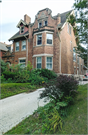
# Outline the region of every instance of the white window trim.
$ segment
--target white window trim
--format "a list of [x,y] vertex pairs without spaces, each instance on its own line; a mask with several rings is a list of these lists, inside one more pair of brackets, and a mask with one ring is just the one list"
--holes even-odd
[[48,25],[48,21],[47,20],[44,20],[44,24],[43,22],[44,26],[46,26],[45,23],[45,21],[47,21],[47,27]]
[[36,37],[36,46],[42,46],[42,44],[40,45],[37,44],[37,36],[39,35],[43,35],[41,34],[37,34]]
[[[51,32],[47,32],[46,35],[46,45],[53,45],[53,34]],[[47,34],[52,34],[52,44],[47,44]]]
[[[27,49],[22,49],[22,42],[21,43],[21,51],[25,51]],[[21,40],[24,41],[25,41],[26,44],[26,40]]]
[[15,45],[15,52],[19,52],[19,50],[16,50],[16,43],[20,43],[18,42],[16,42]]
[[47,54],[43,53],[45,54],[38,54],[31,56],[34,57],[40,57],[44,56],[53,57],[53,54]]
[[70,50],[72,53],[72,47],[73,49],[72,45],[72,41],[70,41]]
[[46,56],[45,61],[46,65],[45,63],[45,68],[47,69],[47,57],[52,57],[52,69],[48,69],[49,70],[53,70],[53,56]]
[[[74,55],[74,52],[76,57],[76,53],[74,51],[73,53]],[[72,60],[75,62],[76,62],[76,60]],[[73,48],[74,50],[74,47]]]
[[39,23],[43,24],[42,23],[42,21],[38,22],[38,28],[40,28],[42,27],[39,27]]
[[41,31],[43,32],[38,32],[33,34],[36,35],[44,33],[49,33],[53,34],[55,32],[47,31]]
[[42,68],[42,57],[41,56],[37,56],[36,59],[36,69],[40,69],[38,68],[37,67],[37,58],[40,57],[41,57],[41,70]]
[[21,60],[25,59],[26,60],[26,58],[27,57],[21,57],[23,58],[18,58],[19,60],[19,64],[23,64],[25,63],[25,67],[26,66],[26,61],[24,62],[22,63],[20,63],[20,59]]

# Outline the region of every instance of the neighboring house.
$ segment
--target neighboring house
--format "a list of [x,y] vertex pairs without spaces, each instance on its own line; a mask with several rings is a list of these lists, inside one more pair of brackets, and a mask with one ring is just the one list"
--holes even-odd
[[10,52],[13,52],[13,44],[10,44],[6,46]]
[[[26,66],[29,60],[32,64],[34,69],[35,68],[46,68],[54,71],[59,74],[78,74],[82,75],[84,74],[84,70],[83,68],[84,64],[84,60],[82,58],[78,57],[75,51],[76,44],[76,40],[77,40],[74,34],[73,27],[67,21],[67,17],[68,13],[74,15],[74,11],[71,11],[73,10],[60,14],[59,13],[55,16],[52,16],[52,12],[49,8],[45,8],[47,9],[40,10],[35,17],[35,19],[34,23],[31,23],[31,18],[27,15],[24,16],[24,20],[20,20],[18,24],[17,23],[17,28],[19,28],[19,31],[13,36],[9,39],[9,41],[13,41],[13,51],[14,55],[13,60],[9,59],[12,64],[16,64],[20,63]],[[5,56],[3,59],[6,61]]]
[[0,42],[0,58],[2,59],[3,52],[4,53],[8,51],[8,48],[7,48],[5,43]]

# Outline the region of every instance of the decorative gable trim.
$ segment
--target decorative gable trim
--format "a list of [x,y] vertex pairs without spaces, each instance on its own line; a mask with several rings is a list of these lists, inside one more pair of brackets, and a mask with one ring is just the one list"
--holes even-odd
[[20,28],[20,27],[21,22],[24,26],[28,26],[28,24],[26,23],[21,19],[17,25],[17,26],[15,27]]

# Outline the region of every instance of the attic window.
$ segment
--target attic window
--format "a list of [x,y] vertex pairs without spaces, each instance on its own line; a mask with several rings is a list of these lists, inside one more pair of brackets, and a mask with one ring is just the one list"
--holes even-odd
[[21,33],[25,32],[24,31],[24,27],[21,27],[20,30]]

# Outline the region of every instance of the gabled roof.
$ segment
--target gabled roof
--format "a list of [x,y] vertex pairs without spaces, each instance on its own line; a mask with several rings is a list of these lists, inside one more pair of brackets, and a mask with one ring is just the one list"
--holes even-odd
[[9,41],[22,37],[29,35],[29,32],[28,31],[23,34],[20,34],[20,32],[18,32],[9,39]]
[[8,51],[7,47],[5,46],[7,45],[1,42],[0,43],[0,50],[4,51]]
[[28,26],[28,24],[21,19],[17,25],[17,28],[19,28],[21,23],[22,23],[26,26]]
[[68,16],[68,14],[69,14],[74,10],[70,10],[70,11],[65,12],[61,14],[60,13],[61,19],[61,23],[64,24],[65,23]]

